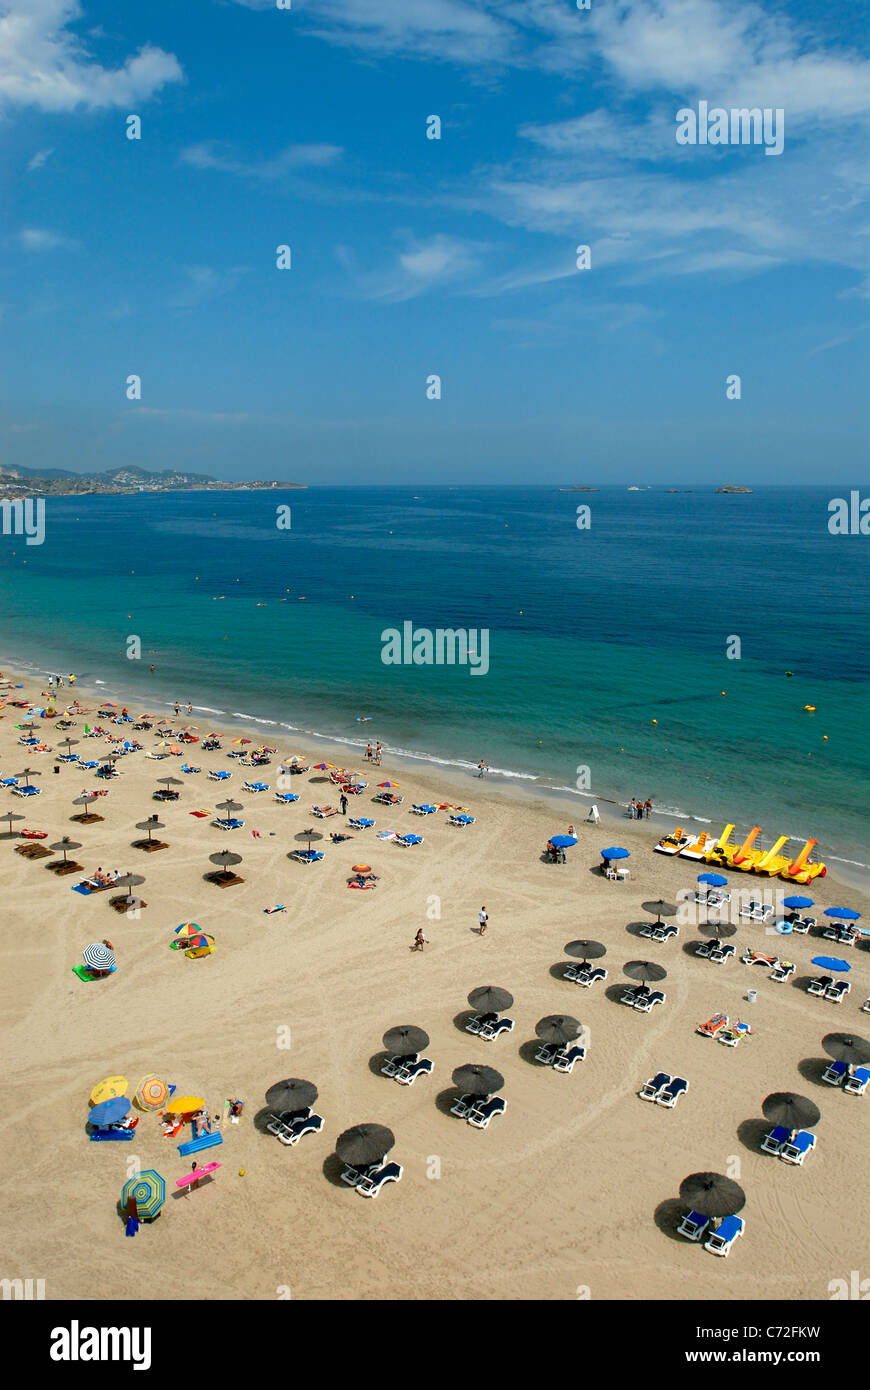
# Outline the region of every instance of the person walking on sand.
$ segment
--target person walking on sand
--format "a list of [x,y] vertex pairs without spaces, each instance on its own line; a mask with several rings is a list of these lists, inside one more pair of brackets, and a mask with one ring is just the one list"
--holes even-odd
[[412,946],[412,951],[423,951],[428,939],[421,928],[419,928],[415,936],[413,945]]
[[341,812],[342,816],[347,814],[348,800],[346,794],[342,791],[339,799]]
[[482,757],[478,765],[478,777],[480,778],[485,777],[488,769],[484,759]]
[[482,906],[479,913],[479,936],[481,937],[485,935],[488,922],[488,915],[484,906]]

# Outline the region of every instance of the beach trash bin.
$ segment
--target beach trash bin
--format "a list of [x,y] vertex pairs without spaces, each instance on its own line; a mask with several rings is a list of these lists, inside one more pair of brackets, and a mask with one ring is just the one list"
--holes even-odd
[[59,764],[55,764],[54,766],[53,764],[53,773],[58,774],[59,774],[60,770],[60,766]]
[[746,1001],[754,1004],[757,1000],[757,989],[748,989],[746,996]]

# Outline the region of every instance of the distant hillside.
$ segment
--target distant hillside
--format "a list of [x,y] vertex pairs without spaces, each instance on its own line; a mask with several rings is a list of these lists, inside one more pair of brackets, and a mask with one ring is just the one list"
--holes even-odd
[[36,469],[0,466],[0,490],[7,494],[34,493],[50,495],[105,494],[136,492],[162,492],[176,490],[255,490],[303,487],[307,485],[277,480],[259,480],[231,481],[215,479],[211,475],[169,469],[150,471],[136,465],[126,465],[94,473],[78,473],[65,469]]

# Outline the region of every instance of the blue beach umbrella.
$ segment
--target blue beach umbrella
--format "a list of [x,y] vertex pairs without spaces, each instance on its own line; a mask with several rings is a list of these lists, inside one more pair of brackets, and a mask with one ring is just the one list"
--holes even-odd
[[816,965],[826,970],[836,972],[849,972],[851,968],[850,964],[843,959],[826,956],[820,956],[812,958],[812,964]]
[[810,907],[814,905],[814,900],[803,896],[790,896],[783,899],[783,905],[790,909],[801,909]]
[[118,1122],[124,1119],[130,1110],[130,1101],[125,1097],[114,1097],[99,1103],[90,1110],[88,1117],[88,1124],[99,1126]]
[[576,837],[565,835],[555,835],[550,838],[550,843],[559,848],[566,848],[576,845],[577,841]]
[[600,852],[603,858],[610,860],[617,859],[623,859],[629,857],[630,851],[621,847],[611,847],[605,849]]
[[726,885],[728,880],[725,876],[712,872],[699,875],[697,881],[701,883],[706,883],[712,886],[720,887]]
[[857,920],[861,917],[860,913],[850,909],[836,907],[831,909],[824,910],[824,915],[828,917],[853,921]]

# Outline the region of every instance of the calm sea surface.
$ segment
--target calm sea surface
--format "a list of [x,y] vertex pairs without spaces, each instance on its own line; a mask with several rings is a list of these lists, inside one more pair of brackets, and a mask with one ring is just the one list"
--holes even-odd
[[[766,844],[779,834],[818,836],[823,857],[870,862],[870,538],[827,533],[829,488],[769,488],[738,496],[613,488],[582,495],[545,488],[423,488],[417,487],[46,499],[46,543],[27,547],[22,537],[0,536],[0,640],[6,661],[60,670],[150,704],[192,700],[199,724],[241,714],[293,730],[364,742],[369,738],[439,763],[474,766],[479,759],[529,787],[575,789],[586,767],[597,799],[652,798],[658,810],[764,827]],[[467,666],[384,665],[381,632],[408,621],[421,628],[488,629],[489,672],[473,676]],[[591,506],[591,529],[577,529],[576,507]],[[292,528],[277,528],[276,508],[292,507]],[[141,640],[141,660],[124,655],[131,635]]]

